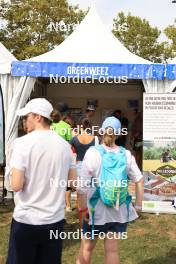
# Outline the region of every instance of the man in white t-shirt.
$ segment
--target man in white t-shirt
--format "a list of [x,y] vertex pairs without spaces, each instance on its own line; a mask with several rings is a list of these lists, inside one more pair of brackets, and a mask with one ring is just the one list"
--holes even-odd
[[[63,232],[65,200],[65,193],[68,180],[73,181],[76,179],[76,171],[73,162],[71,148],[67,142],[50,129],[50,115],[53,110],[52,105],[46,99],[38,98],[28,102],[25,107],[17,111],[17,115],[22,116],[25,120],[28,134],[15,140],[13,146],[13,151],[11,159],[12,174],[11,181],[11,186],[15,193],[16,204],[12,221],[8,255],[7,264],[49,264],[47,263],[57,264],[61,263],[62,242],[58,233]],[[51,233],[57,234],[59,239],[51,237]]]

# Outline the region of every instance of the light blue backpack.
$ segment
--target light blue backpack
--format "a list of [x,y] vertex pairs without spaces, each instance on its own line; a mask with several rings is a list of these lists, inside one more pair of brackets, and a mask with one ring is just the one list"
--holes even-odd
[[129,205],[132,199],[128,192],[128,184],[127,165],[127,161],[125,149],[122,146],[117,153],[106,151],[102,145],[95,147],[99,152],[102,158],[101,166],[101,170],[99,178],[99,185],[95,184],[92,180],[92,186],[96,186],[96,189],[89,201],[92,220],[92,232],[94,229],[94,225],[95,207],[100,199],[106,206],[111,208],[116,207],[118,201],[119,205],[126,204],[129,215]]

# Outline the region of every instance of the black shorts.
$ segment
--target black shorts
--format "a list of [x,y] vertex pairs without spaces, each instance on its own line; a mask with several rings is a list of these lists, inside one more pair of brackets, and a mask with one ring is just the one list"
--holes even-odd
[[[96,233],[97,235],[102,232],[106,234],[109,232],[118,233],[122,233],[127,232],[127,227],[128,223],[111,222],[109,223],[107,223],[103,225],[96,225],[94,226],[94,230],[96,230]],[[89,232],[90,233],[92,229],[92,225],[89,225],[87,222],[83,221],[83,234],[85,234]]]
[[67,187],[66,191],[72,191],[72,188],[71,187]]

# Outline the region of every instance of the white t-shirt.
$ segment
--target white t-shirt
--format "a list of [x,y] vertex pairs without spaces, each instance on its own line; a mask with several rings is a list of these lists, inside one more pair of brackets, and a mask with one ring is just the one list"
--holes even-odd
[[72,151],[69,144],[54,132],[50,130],[36,130],[28,134],[15,140],[13,146],[13,151],[10,164],[11,168],[15,168],[25,172],[25,181],[23,189],[15,194],[17,202],[13,216],[16,221],[23,223],[34,225],[42,225],[54,223],[64,219],[65,197],[66,186],[68,178],[68,172],[71,167],[74,167]]
[[[95,225],[103,225],[106,223],[115,222],[124,223],[129,222],[135,220],[138,216],[132,204],[130,204],[129,209],[129,219],[128,217],[128,213],[126,204],[122,204],[119,209],[107,207],[100,199],[95,208]],[[82,185],[79,189],[79,193],[87,193],[87,202],[90,199],[95,191],[95,188],[90,187],[84,187],[84,181],[86,186],[87,182],[89,182],[91,177],[98,178],[100,174],[101,164],[101,155],[95,147],[90,147],[87,151],[84,158],[80,174],[80,181]],[[140,181],[143,177],[136,163],[135,159],[132,155],[130,151],[126,150],[127,164],[127,171],[129,179],[133,181],[134,183]],[[105,147],[106,151],[112,151],[117,153],[119,151],[119,147],[113,148]],[[89,215],[91,215],[89,201],[87,204],[89,211]],[[93,223],[92,222],[90,217],[89,224]]]

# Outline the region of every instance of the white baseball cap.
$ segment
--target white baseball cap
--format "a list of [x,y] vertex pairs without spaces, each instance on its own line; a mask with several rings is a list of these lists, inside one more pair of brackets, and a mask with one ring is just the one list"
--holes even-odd
[[47,118],[47,119],[51,120],[51,118],[50,116],[53,110],[53,108],[49,101],[43,98],[35,98],[37,99],[33,99],[26,104],[25,107],[20,109],[16,111],[16,114],[19,116],[25,116],[30,113],[38,114],[42,116]]
[[121,128],[121,122],[118,120],[120,119],[118,119],[113,116],[109,117],[107,117],[104,121],[102,125],[102,129],[105,129],[109,127],[113,128],[115,131],[115,132],[119,133],[118,132]]

